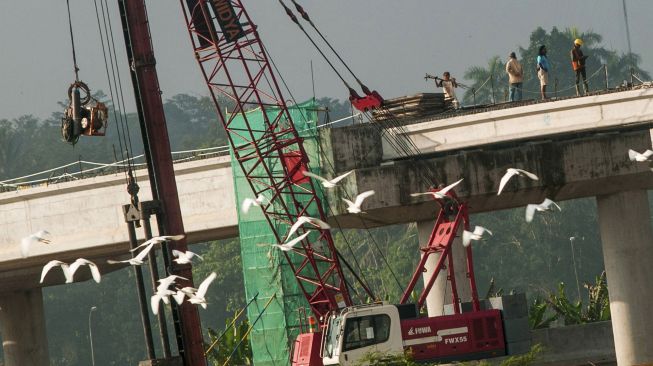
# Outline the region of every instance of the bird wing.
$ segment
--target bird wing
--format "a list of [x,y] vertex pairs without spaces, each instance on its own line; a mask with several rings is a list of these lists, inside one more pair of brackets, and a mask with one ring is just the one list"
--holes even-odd
[[191,251],[187,251],[186,254],[189,258],[197,257],[198,258],[201,260],[203,260],[202,256],[201,256],[198,254]]
[[355,207],[355,203],[347,199],[343,198],[342,199],[343,201],[347,203],[348,207],[348,208],[352,208]]
[[319,227],[319,228],[324,230],[331,229],[330,225],[323,221],[319,219],[310,217],[309,216],[308,221],[309,223],[314,225],[315,226]]
[[206,279],[202,281],[195,294],[195,296],[199,297],[204,298],[210,284],[214,281],[217,276],[216,272],[212,272]]
[[462,237],[462,243],[464,247],[468,247],[470,244],[472,239],[473,233],[469,231],[465,230],[463,230]]
[[649,157],[653,156],[653,151],[648,149],[643,153],[641,154],[648,159]]
[[512,168],[508,168],[506,173],[503,176],[500,181],[499,188],[497,195],[500,195],[508,181],[518,172],[516,170]]
[[29,249],[34,240],[32,235],[31,235],[21,239],[21,248],[20,246],[21,251],[21,255],[23,258],[27,258],[29,253]]
[[330,183],[335,184],[336,184],[343,179],[355,171],[352,170],[345,173],[330,180],[329,181]]
[[514,169],[521,175],[523,175],[533,180],[539,180],[539,178],[534,174],[522,169]]
[[329,182],[328,180],[316,174],[312,173],[308,171],[303,171],[302,173],[306,176],[316,179],[323,182]]
[[308,217],[304,216],[300,216],[297,220],[291,227],[286,237],[286,238],[290,238],[303,224],[310,221]]
[[158,315],[159,303],[163,296],[161,294],[157,293],[156,293],[151,296],[151,308],[154,315]]
[[90,270],[93,278],[96,283],[100,283],[101,281],[101,275],[99,269],[96,264],[90,261],[87,262],[89,263],[87,263]]
[[538,206],[539,205],[532,204],[528,204],[526,207],[525,215],[525,219],[528,223],[532,222],[534,215],[535,212]]
[[64,263],[58,260],[51,260],[43,267],[41,276],[40,281],[39,283],[43,283],[44,279],[46,275],[53,267],[62,265]]
[[75,276],[74,275],[79,267],[84,264],[84,259],[82,258],[77,258],[71,265],[70,263],[69,269],[71,276]]
[[433,196],[435,194],[432,192],[422,192],[420,193],[411,193],[410,196],[415,197],[423,195],[429,195]]
[[178,257],[183,256],[184,253],[178,250],[173,249],[172,251],[172,255],[175,257]]
[[489,235],[493,235],[493,233],[491,231],[484,227],[480,226],[475,226],[475,228],[473,232],[473,234],[480,236],[487,232]]
[[132,259],[132,260],[143,261],[153,247],[154,245],[154,241],[147,246],[133,258]]
[[311,230],[307,230],[306,232],[299,236],[283,244],[277,244],[273,245],[278,247],[283,251],[288,251],[292,249],[295,245],[306,238],[311,232]]
[[247,214],[252,205],[255,204],[255,200],[254,200],[250,198],[245,198],[242,203],[241,206],[241,212],[245,214]]
[[368,190],[370,191],[366,191],[356,196],[354,203],[355,206],[360,208],[363,202],[366,198],[371,196],[375,194],[375,191],[373,190]]
[[445,187],[438,191],[439,194],[440,192],[443,196],[445,194],[454,187],[460,183],[463,179],[461,179]]
[[555,206],[560,212],[561,210],[561,209],[559,205],[555,202],[554,201],[547,198],[545,198],[545,199],[541,204],[541,206],[547,209],[549,209],[552,207],[550,206]]
[[636,161],[637,160],[637,156],[640,155],[639,153],[631,149],[629,149],[628,152],[629,159],[632,161]]
[[172,295],[178,305],[181,305],[183,302],[183,300],[186,295],[182,290],[178,290],[174,295]]

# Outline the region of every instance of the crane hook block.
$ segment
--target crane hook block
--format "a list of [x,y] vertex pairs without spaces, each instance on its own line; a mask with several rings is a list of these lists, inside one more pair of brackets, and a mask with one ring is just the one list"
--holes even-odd
[[108,120],[108,110],[105,104],[92,97],[89,87],[83,82],[76,80],[68,89],[69,104],[64,111],[61,121],[61,131],[63,140],[74,145],[78,140],[81,135],[92,136],[105,136]]
[[381,108],[384,102],[383,97],[376,91],[369,92],[363,97],[359,96],[353,89],[350,89],[350,94],[349,99],[353,106],[358,110],[362,112],[367,112],[376,109]]

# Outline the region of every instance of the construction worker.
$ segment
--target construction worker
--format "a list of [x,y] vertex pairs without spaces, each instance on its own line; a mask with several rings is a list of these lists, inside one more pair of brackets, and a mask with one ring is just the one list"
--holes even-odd
[[454,88],[458,87],[458,85],[455,78],[451,78],[449,71],[444,71],[442,79],[435,77],[435,82],[437,87],[442,87],[444,92],[445,102],[451,102],[454,108],[457,109],[460,107],[459,101],[457,99]]
[[574,42],[574,46],[571,51],[571,55],[572,67],[576,75],[575,81],[576,91],[576,95],[580,97],[580,87],[579,85],[581,75],[583,79],[584,91],[583,96],[589,91],[588,82],[586,77],[586,73],[585,62],[588,56],[583,55],[581,48],[583,42],[580,38],[576,38]]
[[509,102],[517,101],[521,101],[522,97],[523,73],[523,69],[521,63],[517,60],[515,52],[511,52],[507,63],[505,69],[508,74],[509,78]]
[[548,83],[548,77],[550,66],[547,56],[546,57],[547,50],[545,45],[540,45],[537,58],[537,64],[536,68],[538,72],[538,78],[540,82],[541,92],[541,99],[544,100],[546,99],[546,87]]

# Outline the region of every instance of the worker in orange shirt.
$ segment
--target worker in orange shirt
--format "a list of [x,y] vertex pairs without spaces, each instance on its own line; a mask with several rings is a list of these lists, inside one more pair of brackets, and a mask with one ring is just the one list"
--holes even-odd
[[577,96],[580,96],[580,78],[582,75],[584,87],[584,95],[589,91],[588,82],[586,77],[586,73],[585,62],[588,56],[583,55],[581,48],[583,42],[580,38],[576,38],[574,42],[574,46],[571,51],[571,56],[572,66],[574,71],[576,75],[575,81],[576,87],[576,92]]

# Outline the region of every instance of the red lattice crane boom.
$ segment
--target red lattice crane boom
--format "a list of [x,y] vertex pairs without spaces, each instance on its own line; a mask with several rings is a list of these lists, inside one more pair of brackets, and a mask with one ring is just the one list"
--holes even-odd
[[[218,107],[218,96],[226,96],[235,102],[235,110],[229,115],[216,108],[235,155],[255,195],[263,194],[269,201],[261,206],[278,242],[284,242],[286,225],[278,226],[279,222],[291,225],[308,212],[318,212],[320,219],[327,220],[312,182],[301,174],[307,169],[308,159],[300,138],[294,126],[265,50],[255,26],[244,9],[240,0],[213,0],[209,2],[198,0],[181,0],[186,22],[196,57],[214,102]],[[314,314],[319,319],[331,310],[352,304],[338,259],[331,234],[328,230],[319,231],[319,235],[308,236],[295,251],[303,257],[298,266],[284,253]],[[261,108],[265,126],[252,126],[244,112],[254,108]],[[246,128],[238,127],[231,123],[238,117],[244,118]]]

